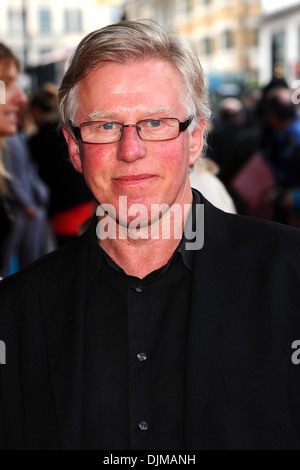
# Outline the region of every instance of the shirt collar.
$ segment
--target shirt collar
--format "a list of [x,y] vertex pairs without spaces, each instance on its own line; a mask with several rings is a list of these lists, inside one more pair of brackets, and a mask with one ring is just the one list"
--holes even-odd
[[[123,270],[99,245],[96,233],[97,219],[96,214],[92,219],[92,220],[88,229],[89,247],[88,270],[88,281],[92,280],[99,270],[104,256],[108,264],[113,268],[119,272],[124,272]],[[162,269],[164,273],[168,268],[178,253],[181,255],[184,265],[190,270],[192,270],[193,262],[194,250],[186,250],[186,243],[192,241],[186,239],[184,232],[182,238],[170,259]],[[196,205],[201,203],[200,193],[193,189],[193,199],[191,211],[192,225],[194,228],[196,213]]]

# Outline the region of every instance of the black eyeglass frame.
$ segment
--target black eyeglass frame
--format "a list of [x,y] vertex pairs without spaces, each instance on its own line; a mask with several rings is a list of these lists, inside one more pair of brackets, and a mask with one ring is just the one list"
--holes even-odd
[[[145,139],[140,136],[138,126],[140,122],[151,120],[152,119],[146,119],[138,121],[136,124],[123,124],[116,121],[106,121],[109,122],[113,122],[121,125],[121,130],[119,139],[112,142],[100,142],[102,143],[88,142],[83,140],[81,134],[81,127],[87,124],[98,122],[106,122],[104,121],[89,121],[81,123],[79,126],[74,126],[71,120],[69,120],[69,125],[76,139],[80,139],[84,143],[99,145],[119,142],[122,139],[124,127],[136,127],[137,133],[141,140],[155,142],[173,140],[179,137],[180,133],[185,131],[194,119],[194,116],[190,116],[184,121],[180,121],[176,118],[159,118],[162,119],[170,119],[178,121],[179,125],[178,134],[174,137],[166,139],[152,140],[154,139]],[[152,120],[160,120],[158,118]]]

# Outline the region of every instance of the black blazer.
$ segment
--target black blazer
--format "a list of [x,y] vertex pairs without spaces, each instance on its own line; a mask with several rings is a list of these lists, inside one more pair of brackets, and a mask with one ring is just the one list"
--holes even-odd
[[[205,206],[205,235],[203,248],[195,253],[189,329],[187,338],[185,412],[185,449],[300,449],[300,366],[293,364],[291,346],[294,340],[300,339],[300,230],[268,222],[224,213],[203,199]],[[86,273],[87,267],[88,233],[71,243],[40,259],[21,272],[0,282],[0,339],[6,343],[6,365],[0,365],[0,449],[81,449],[83,336]]]

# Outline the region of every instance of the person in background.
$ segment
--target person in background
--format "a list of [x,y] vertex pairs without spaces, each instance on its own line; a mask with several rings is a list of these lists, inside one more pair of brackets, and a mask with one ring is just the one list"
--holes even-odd
[[74,170],[69,158],[67,145],[59,125],[57,102],[57,87],[49,83],[42,86],[30,99],[29,110],[37,127],[37,132],[28,140],[32,156],[38,166],[40,176],[47,185],[50,192],[50,200],[48,213],[53,233],[59,246],[77,237],[80,231],[80,227],[90,218],[93,211],[93,197],[82,176]]
[[266,119],[269,129],[270,138],[262,149],[264,158],[270,167],[275,181],[275,188],[269,194],[270,201],[274,207],[274,220],[300,227],[299,208],[300,170],[300,118],[297,112],[297,105],[293,103],[291,90],[288,87],[278,86],[272,89],[267,93],[265,109]]
[[4,198],[7,193],[7,182],[9,175],[4,165],[3,156],[3,147],[5,143],[5,137],[13,134],[17,132],[18,114],[23,104],[26,100],[25,95],[17,83],[17,79],[20,69],[20,64],[18,59],[10,49],[4,44],[0,42],[0,78],[1,82],[0,119],[0,267],[3,262],[3,244],[8,235],[11,225],[11,214],[8,213]]
[[207,200],[220,209],[232,213],[238,213],[232,198],[224,185],[218,177],[219,169],[217,164],[213,160],[204,157],[198,160],[190,171],[190,177],[191,187],[200,191]]
[[[3,244],[8,235],[9,231],[11,227],[11,221],[7,210],[5,206],[4,200],[4,196],[7,191],[5,181],[9,176],[7,172],[4,167],[3,161],[3,157],[1,149],[3,144],[4,139],[0,137],[0,267],[3,262]],[[1,131],[1,116],[0,118],[0,133]],[[1,63],[0,65],[0,78],[1,76]],[[1,112],[1,104],[0,106],[0,114]],[[0,274],[0,280],[2,277]]]
[[11,177],[4,165],[3,148],[5,144],[5,137],[13,134],[17,132],[18,116],[22,105],[26,102],[26,97],[24,93],[20,88],[17,82],[17,78],[20,70],[20,64],[19,60],[11,50],[4,44],[0,42],[0,88],[1,92],[0,107],[0,276],[2,272],[1,267],[4,261],[4,243],[8,235],[12,225],[11,214],[8,210],[4,197],[8,195],[7,180]]
[[1,163],[6,172],[2,171],[1,186],[1,195],[2,205],[9,221],[9,225],[1,242],[1,258],[0,273],[2,277],[9,274],[10,264],[13,256],[17,257],[17,264],[20,269],[49,251],[48,241],[48,227],[46,215],[46,207],[48,199],[48,194],[45,186],[40,180],[31,161],[30,155],[27,145],[26,138],[18,128],[20,114],[27,101],[27,97],[19,87],[17,80],[20,69],[20,65],[18,60],[9,48],[0,43],[0,69],[6,88],[5,104],[0,104],[0,135],[5,138],[1,151]]
[[180,451],[235,449],[300,449],[300,369],[298,363],[300,328],[300,231],[287,226],[228,213],[216,208],[190,186],[189,171],[201,155],[206,122],[211,114],[203,71],[196,52],[187,41],[152,22],[123,21],[92,32],[82,39],[70,62],[59,91],[60,117],[72,164],[83,175],[99,207],[85,234],[0,282],[0,331],[7,348],[7,364],[0,368],[0,449],[163,450]]
[[220,168],[219,177],[222,182],[227,185],[231,178],[235,168],[232,168],[232,161],[235,155],[235,147],[237,144],[240,134],[245,130],[246,124],[246,116],[243,104],[239,99],[232,97],[227,97],[220,102],[218,108],[212,127],[208,133],[207,157],[215,161]]
[[27,139],[22,130],[19,130],[15,135],[7,137],[3,151],[4,164],[10,176],[6,183],[8,189],[4,199],[12,220],[11,228],[3,244],[3,260],[0,272],[3,276],[9,273],[9,268],[12,257],[16,257],[17,269],[22,269],[36,259],[52,250],[56,247],[52,239],[52,234],[48,224],[47,209],[49,198],[49,194],[46,186],[39,177],[36,166],[33,163],[27,143]]

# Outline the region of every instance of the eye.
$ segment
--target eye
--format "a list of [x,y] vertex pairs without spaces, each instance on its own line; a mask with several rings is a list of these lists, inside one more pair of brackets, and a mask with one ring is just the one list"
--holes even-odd
[[116,124],[113,122],[106,122],[102,124],[101,124],[100,128],[104,130],[112,130],[116,128]]
[[149,120],[148,123],[150,127],[156,128],[160,127],[163,123],[161,120],[155,119],[157,120]]

